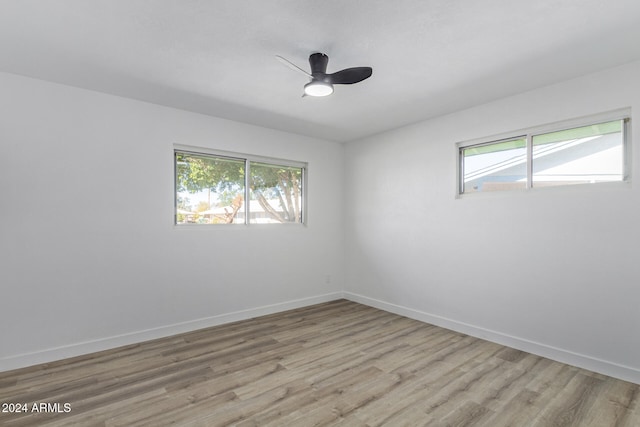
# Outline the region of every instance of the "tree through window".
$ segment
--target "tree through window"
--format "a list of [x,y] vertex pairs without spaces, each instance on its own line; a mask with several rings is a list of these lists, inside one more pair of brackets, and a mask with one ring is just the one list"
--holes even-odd
[[176,224],[238,224],[303,223],[303,182],[305,165],[286,161],[280,162],[231,156],[199,153],[175,150],[176,213],[175,220]]

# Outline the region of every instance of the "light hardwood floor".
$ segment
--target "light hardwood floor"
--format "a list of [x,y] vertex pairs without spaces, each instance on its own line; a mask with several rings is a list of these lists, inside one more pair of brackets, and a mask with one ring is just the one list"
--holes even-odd
[[[639,386],[348,301],[341,300],[47,364],[0,373],[0,402],[28,403],[28,413],[0,413],[0,425],[9,427],[26,426],[162,426],[166,425],[197,426],[421,426],[549,426],[640,427]],[[31,413],[32,405],[40,402],[70,404],[69,413]]]

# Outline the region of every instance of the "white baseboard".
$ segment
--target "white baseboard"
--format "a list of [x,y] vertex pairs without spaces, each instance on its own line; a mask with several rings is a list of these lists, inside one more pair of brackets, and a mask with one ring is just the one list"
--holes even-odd
[[544,344],[513,336],[432,314],[353,293],[345,291],[343,298],[359,303],[434,325],[503,345],[567,364],[627,381],[640,384],[640,370],[627,366],[558,348]]
[[275,313],[344,298],[342,292],[334,292],[328,294],[288,301],[280,303],[203,318],[171,325],[109,337],[28,353],[5,357],[0,359],[0,372],[6,371],[68,358],[119,347],[205,328]]
[[335,300],[342,298],[417,320],[517,349],[599,373],[635,383],[640,385],[640,370],[536,342],[516,337],[451,319],[349,292],[335,292],[331,293],[238,311],[146,330],[58,347],[35,352],[0,358],[0,372],[16,369],[110,349],[214,326]]

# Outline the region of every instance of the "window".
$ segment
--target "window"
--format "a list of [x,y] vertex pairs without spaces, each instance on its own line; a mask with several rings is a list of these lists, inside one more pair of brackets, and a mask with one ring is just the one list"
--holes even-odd
[[624,177],[624,120],[618,120],[532,136],[532,186],[536,187],[612,181],[622,181]]
[[175,224],[249,224],[304,223],[304,185],[306,164],[282,160],[276,160],[230,153],[206,153],[183,150],[175,150]]
[[255,162],[250,166],[251,178],[251,199],[258,203],[251,209],[250,223],[275,222],[302,222],[302,168]]
[[542,187],[617,181],[624,181],[628,179],[627,150],[628,118],[624,117],[617,120],[595,121],[591,124],[551,130],[532,130],[522,135],[495,141],[468,144],[459,144],[459,194],[535,188]]
[[464,169],[464,183],[463,192],[491,191],[511,189],[525,188],[527,175],[526,162],[527,149],[525,136],[508,140],[495,142],[463,148],[461,151]]

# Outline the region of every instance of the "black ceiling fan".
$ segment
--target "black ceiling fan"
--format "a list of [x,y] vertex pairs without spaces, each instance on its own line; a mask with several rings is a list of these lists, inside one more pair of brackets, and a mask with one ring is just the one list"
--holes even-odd
[[303,73],[312,80],[304,86],[304,95],[315,96],[326,96],[333,93],[333,84],[354,84],[369,78],[372,74],[372,67],[354,67],[345,69],[329,74],[326,73],[327,66],[329,58],[326,54],[320,53],[314,53],[309,56],[311,74],[281,56],[276,55],[276,58],[286,65],[295,70]]

